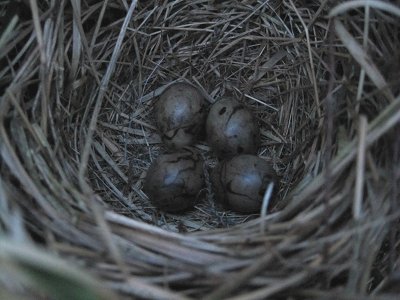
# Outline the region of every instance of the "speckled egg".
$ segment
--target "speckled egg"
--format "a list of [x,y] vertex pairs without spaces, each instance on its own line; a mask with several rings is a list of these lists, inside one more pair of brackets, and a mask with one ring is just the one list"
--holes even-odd
[[169,212],[177,212],[186,210],[194,206],[201,190],[205,183],[203,169],[203,160],[200,155],[192,151],[184,151],[175,153],[161,155],[152,163],[148,170],[144,185],[143,190],[148,196],[150,200],[154,205],[162,210]]
[[272,166],[264,160],[254,155],[249,155],[245,154],[236,156],[228,160],[223,161],[215,168],[211,174],[211,179],[217,200],[226,205],[233,210],[240,213],[255,213],[260,211],[263,199],[267,187],[272,181],[274,184],[274,191],[277,189],[278,179],[277,175]]
[[206,128],[207,140],[210,146],[213,148],[217,155],[224,158],[233,156],[239,154],[256,154],[260,143],[260,134],[258,125],[255,117],[250,110],[233,98],[222,98],[213,104],[208,115],[206,122]]
[[207,113],[207,103],[201,93],[193,86],[187,83],[175,83],[171,85],[162,93],[155,106],[155,116],[158,128],[160,132],[163,141],[169,148],[178,149],[191,145],[197,141],[202,130],[203,130]]

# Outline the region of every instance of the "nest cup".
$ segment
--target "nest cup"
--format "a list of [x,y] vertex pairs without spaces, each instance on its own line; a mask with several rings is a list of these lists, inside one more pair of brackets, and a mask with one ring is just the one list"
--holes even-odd
[[[85,293],[106,298],[203,299],[326,298],[336,296],[348,298],[371,294],[394,298],[399,259],[398,204],[399,188],[400,50],[399,29],[400,7],[388,2],[370,0],[368,8],[358,1],[214,1],[183,1],[77,1],[0,3],[2,30],[0,41],[0,134],[1,138],[0,225],[1,239],[8,242],[0,244],[0,259],[16,267],[12,278],[24,283],[22,288],[0,279],[1,292],[28,295],[34,290],[40,297],[46,294],[71,295],[68,288],[52,290],[51,286],[25,276],[33,269],[49,272],[53,276],[83,289],[73,297],[84,297]],[[218,205],[208,179],[195,208],[182,214],[167,214],[153,206],[142,191],[143,181],[151,161],[168,150],[161,142],[153,115],[154,103],[166,87],[175,82],[187,82],[197,87],[210,104],[224,96],[234,97],[247,106],[258,120],[262,142],[257,154],[273,165],[281,179],[269,208],[256,215],[237,214]],[[200,140],[194,147],[205,160],[204,173],[206,178],[217,161],[206,142]]]

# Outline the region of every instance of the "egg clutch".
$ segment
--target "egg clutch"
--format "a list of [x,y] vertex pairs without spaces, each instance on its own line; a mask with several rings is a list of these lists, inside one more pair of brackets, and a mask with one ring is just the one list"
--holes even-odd
[[169,212],[180,212],[192,208],[198,201],[199,195],[205,186],[204,163],[202,156],[194,149],[190,147],[202,138],[205,132],[207,142],[220,161],[210,174],[211,183],[217,200],[229,209],[241,213],[254,213],[260,211],[265,191],[269,183],[274,183],[275,189],[278,181],[276,173],[270,164],[256,155],[260,144],[260,133],[256,118],[249,109],[235,99],[227,97],[219,99],[210,107],[205,99],[198,89],[188,83],[173,83],[165,89],[155,104],[155,118],[163,143],[170,149],[169,153],[161,155],[153,161],[147,172],[143,188],[152,203],[160,209]]

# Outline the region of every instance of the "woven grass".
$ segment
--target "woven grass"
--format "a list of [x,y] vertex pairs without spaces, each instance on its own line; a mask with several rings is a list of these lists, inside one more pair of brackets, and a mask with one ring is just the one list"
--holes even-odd
[[[399,229],[400,138],[400,9],[398,1],[302,1],[298,0],[270,1],[171,1],[81,0],[31,1],[0,1],[0,299],[49,299],[123,299],[136,297],[150,299],[331,299],[395,299],[400,276]],[[174,81],[187,81],[197,86],[211,103],[223,95],[233,95],[252,109],[260,124],[262,140],[259,156],[271,162],[280,177],[279,191],[268,210],[256,215],[236,214],[219,205],[208,183],[194,210],[178,215],[163,213],[154,208],[141,190],[143,179],[152,160],[166,151],[155,128],[152,105],[164,88]],[[215,166],[216,160],[205,141],[194,146],[205,158],[205,175]]]

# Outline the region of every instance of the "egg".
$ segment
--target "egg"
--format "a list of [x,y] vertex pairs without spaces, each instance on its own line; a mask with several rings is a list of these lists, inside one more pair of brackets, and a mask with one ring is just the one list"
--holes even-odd
[[277,175],[272,166],[264,160],[254,155],[243,154],[234,157],[220,163],[211,173],[211,180],[217,200],[226,205],[234,211],[241,213],[254,213],[260,210],[266,189],[272,181],[274,184],[274,192],[277,189],[278,179]]
[[203,169],[203,159],[199,154],[193,151],[186,150],[184,151],[166,154],[160,156],[152,163],[147,172],[144,184],[143,190],[154,205],[162,210],[169,212],[177,212],[186,210],[193,207],[197,201],[199,194],[205,183]]
[[200,92],[193,86],[187,83],[180,82],[170,85],[160,96],[155,105],[155,116],[158,128],[160,132],[162,140],[169,148],[178,149],[191,145],[197,141],[204,127],[205,121],[207,114],[207,102]]
[[206,122],[206,128],[207,140],[218,156],[226,158],[239,154],[256,154],[260,143],[260,134],[258,125],[255,117],[250,110],[233,98],[222,98],[213,104],[208,115]]

